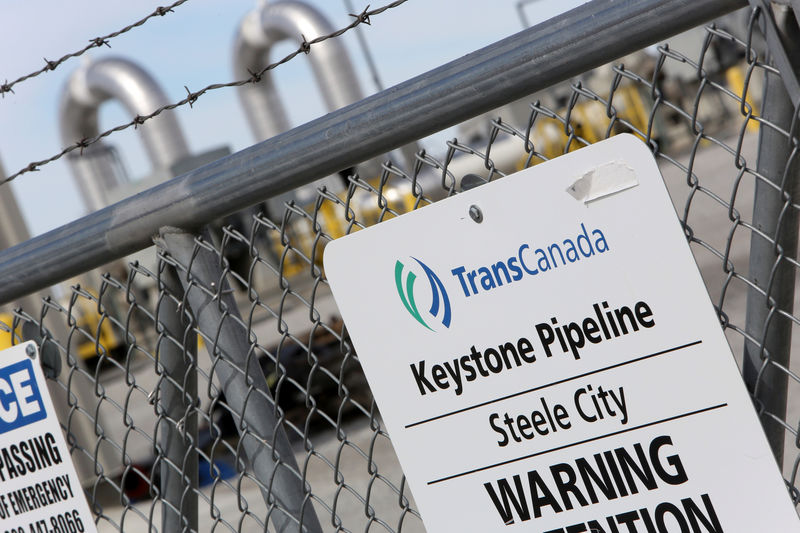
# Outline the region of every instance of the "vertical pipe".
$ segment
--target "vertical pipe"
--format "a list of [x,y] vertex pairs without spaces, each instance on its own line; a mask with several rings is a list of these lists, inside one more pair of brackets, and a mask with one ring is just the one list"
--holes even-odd
[[[750,261],[750,278],[761,291],[769,291],[766,297],[757,289],[751,288],[748,293],[746,327],[747,334],[763,344],[746,341],[743,368],[744,380],[760,408],[762,424],[778,463],[782,466],[785,429],[768,415],[785,420],[787,404],[787,373],[770,363],[788,368],[791,344],[792,322],[777,311],[792,313],[795,287],[795,269],[785,258],[797,258],[798,224],[798,212],[789,203],[797,201],[796,193],[800,167],[790,138],[773,128],[762,125],[760,132],[757,169],[760,174],[773,185],[757,180],[753,212],[753,225],[770,238],[766,240],[754,232],[751,238]],[[766,71],[762,117],[768,122],[792,136],[793,118],[796,112],[780,76]],[[764,357],[769,357],[770,364],[764,365]],[[798,39],[797,31],[790,37]]]
[[[257,142],[265,140],[290,129],[290,123],[284,106],[277,92],[270,72],[265,74],[258,83],[246,84],[236,89],[251,131]],[[233,62],[234,78],[243,79],[254,73],[258,73],[268,64],[266,55],[272,44],[263,30],[260,10],[255,10],[250,12],[243,18],[237,33],[234,45]]]
[[197,448],[198,428],[196,408],[197,404],[197,378],[196,353],[197,339],[186,310],[179,309],[184,297],[184,290],[173,267],[161,262],[159,266],[160,272],[160,299],[158,311],[158,322],[161,326],[157,348],[158,359],[164,372],[158,389],[162,410],[159,422],[160,444],[163,456],[160,468],[162,507],[162,532],[198,531],[198,461]]
[[[29,232],[17,203],[16,198],[9,183],[0,186],[0,250],[4,250],[25,241],[30,238]],[[35,316],[39,303],[37,295],[29,295],[24,297],[19,298],[16,303],[21,306],[30,310],[30,313]],[[0,181],[6,177],[1,160],[0,163]]]
[[117,162],[111,147],[101,142],[97,142],[80,152],[76,151],[69,153],[66,157],[87,212],[94,212],[108,205],[113,192],[127,181],[125,174]]
[[[0,251],[30,239],[29,231],[23,218],[10,184],[0,185]],[[69,402],[61,401],[65,395],[63,388],[52,380],[48,379],[47,383],[50,394],[53,399],[57,417],[66,427],[67,431],[72,434],[79,446],[86,450],[91,450],[95,448],[93,441],[95,436],[92,424],[82,415],[71,417]],[[17,299],[13,305],[20,307],[38,321],[42,310],[41,294],[34,293]],[[94,475],[93,463],[81,454],[74,454],[73,459],[77,472],[82,482],[92,479]],[[67,336],[64,324],[57,320],[48,320],[48,329],[54,339],[66,342]],[[95,406],[94,398],[87,397],[86,391],[76,389],[70,391],[88,411],[92,412],[91,407]],[[5,178],[5,170],[0,160],[0,182]],[[66,368],[65,362],[62,358],[61,368]],[[38,344],[42,349],[42,341],[38,338]],[[64,355],[56,350],[60,358]]]
[[[377,91],[381,91],[385,88],[380,78],[376,64],[371,53],[362,28],[358,25],[355,29],[355,34],[361,47],[365,62],[366,62]],[[353,14],[357,12],[351,0],[344,0],[345,5],[347,12]]]
[[197,245],[192,235],[174,228],[162,228],[155,242],[187,270],[178,274],[198,328],[208,340],[208,351],[214,362],[214,373],[230,407],[240,433],[241,445],[254,476],[262,486],[262,495],[269,506],[273,501],[276,507],[269,515],[277,532],[321,533],[321,527],[305,488],[287,436],[275,416],[275,405],[268,388],[263,371],[252,351],[247,328],[243,325],[234,297],[222,271],[219,256]]

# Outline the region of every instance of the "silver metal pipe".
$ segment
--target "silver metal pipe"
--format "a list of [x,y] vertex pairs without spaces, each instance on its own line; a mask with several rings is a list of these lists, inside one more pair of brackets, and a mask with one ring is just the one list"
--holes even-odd
[[[30,234],[17,202],[16,197],[10,183],[0,186],[0,251],[29,240]],[[25,309],[34,316],[39,311],[41,303],[38,296],[31,295],[20,299],[15,304]],[[6,174],[1,160],[0,163],[0,179],[5,179]]]
[[[250,74],[259,72],[270,63],[270,49],[280,41],[291,40],[300,43],[331,33],[336,30],[317,9],[305,3],[295,0],[284,0],[269,3],[245,16],[240,26],[234,48],[234,75],[239,79],[247,78]],[[340,39],[330,39],[313,46],[312,52],[308,56],[313,73],[327,109],[333,111],[363,99],[363,94],[347,51]],[[255,138],[259,141],[268,139],[290,129],[285,109],[268,70],[258,84],[245,85],[239,88],[239,95]]]
[[[751,234],[749,276],[758,288],[752,287],[748,289],[746,324],[747,338],[758,339],[760,344],[746,340],[744,349],[743,378],[756,402],[763,427],[778,463],[782,468],[786,428],[775,419],[785,420],[787,410],[788,372],[791,350],[793,322],[779,311],[792,315],[796,275],[795,268],[786,258],[797,258],[799,217],[796,210],[787,206],[796,201],[799,188],[800,166],[797,149],[782,131],[792,131],[793,117],[797,111],[781,76],[766,70],[762,114],[766,122],[776,127],[760,127],[757,170],[770,184],[756,179],[752,223],[759,231]],[[794,43],[799,37],[795,25],[787,24],[785,28]],[[764,239],[759,232],[769,237]]]
[[408,143],[547,87],[746,5],[745,0],[595,0],[573,10],[337,111],[176,178],[144,192],[0,253],[0,304],[151,245],[151,236],[168,225],[191,229]]
[[174,267],[161,263],[159,267],[159,281],[163,288],[158,306],[158,324],[160,328],[156,353],[163,373],[160,377],[159,390],[160,408],[158,424],[160,452],[158,458],[160,465],[160,485],[162,501],[162,532],[198,531],[198,442],[197,339],[188,309],[180,309],[185,295],[178,273]]
[[[0,251],[31,238],[29,232],[9,183],[0,186]],[[68,421],[67,428],[78,446],[85,450],[89,450],[95,447],[94,425],[84,416],[71,416],[69,401],[63,399],[67,396],[63,386],[48,378],[47,384],[59,420]],[[13,303],[14,307],[18,307],[36,320],[42,320],[37,325],[50,334],[53,340],[64,342],[69,338],[64,324],[56,313],[49,314],[49,318],[41,319],[43,306],[42,297],[47,295],[31,293]],[[93,478],[94,474],[93,464],[83,454],[75,453],[72,458],[80,479],[85,480]],[[70,391],[80,404],[89,408],[97,405],[96,398],[87,390],[76,388]],[[60,359],[60,368],[64,368],[68,365],[64,355],[66,350],[54,350]],[[99,448],[98,453],[101,457],[96,458],[101,462],[108,458],[104,448]],[[6,176],[2,161],[0,161],[0,180]],[[41,350],[44,344],[41,339],[24,339],[37,341]]]
[[[250,128],[257,141],[261,141],[288,130],[290,126],[286,111],[278,95],[271,75],[266,73],[258,84],[251,84],[239,87],[237,91]],[[234,46],[234,78],[245,79],[253,73],[257,73],[266,66],[265,54],[270,47],[261,25],[260,11],[255,10],[248,13],[241,22]]]
[[[276,407],[267,385],[267,381],[249,342],[249,332],[243,324],[236,302],[220,266],[219,256],[210,251],[198,246],[193,235],[174,228],[163,228],[156,241],[159,246],[170,254],[181,266],[177,274],[199,330],[206,338],[207,349],[214,365],[217,381],[224,394],[240,434],[241,446],[256,480],[260,483],[265,502],[274,502],[276,507],[269,517],[278,533],[321,533],[321,527],[287,436],[276,415]],[[211,242],[206,233],[205,240]]]
[[[133,62],[122,58],[105,58],[80,66],[70,77],[65,86],[60,103],[60,126],[62,143],[67,145],[95,137],[99,132],[98,113],[101,103],[111,99],[119,101],[133,117],[148,114],[170,102],[153,77]],[[120,185],[121,179],[108,152],[109,148],[98,142],[86,148],[80,153],[72,152],[68,160],[90,211],[105,207],[108,192]],[[148,155],[155,169],[168,169],[176,162],[189,155],[187,144],[173,112],[166,111],[138,127]]]

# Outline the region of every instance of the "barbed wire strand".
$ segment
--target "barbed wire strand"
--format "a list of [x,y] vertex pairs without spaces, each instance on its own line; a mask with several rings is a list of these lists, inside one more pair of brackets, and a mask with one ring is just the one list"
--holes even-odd
[[34,78],[46,72],[54,70],[69,59],[81,56],[86,52],[94,48],[98,48],[104,46],[111,47],[108,41],[133,29],[143,25],[149,20],[157,16],[162,16],[172,12],[174,8],[186,3],[189,0],[178,0],[167,6],[158,7],[154,11],[143,18],[116,31],[104,36],[90,39],[90,44],[77,51],[69,53],[54,61],[44,58],[45,66],[38,70],[22,76],[11,82],[6,81],[0,85],[0,96],[5,97],[5,93],[14,93],[12,88],[16,85],[27,80]]
[[211,84],[195,92],[190,91],[185,85],[187,96],[177,102],[160,107],[148,115],[138,115],[129,122],[107,130],[91,138],[84,138],[65,148],[60,152],[48,158],[30,163],[24,167],[0,181],[0,186],[9,182],[24,174],[40,170],[41,167],[57,160],[77,149],[83,150],[114,133],[133,127],[137,127],[165,111],[188,105],[192,107],[198,98],[209,92],[224,88],[237,87],[252,83],[258,83],[264,74],[291,60],[298,55],[310,53],[313,45],[338,37],[361,24],[371,25],[370,17],[377,15],[406,3],[409,0],[397,0],[371,11],[368,4],[360,14],[349,14],[355,20],[348,25],[332,33],[308,41],[301,33],[303,40],[298,48],[281,59],[268,65],[257,72],[250,72],[251,76],[245,79],[224,83]]

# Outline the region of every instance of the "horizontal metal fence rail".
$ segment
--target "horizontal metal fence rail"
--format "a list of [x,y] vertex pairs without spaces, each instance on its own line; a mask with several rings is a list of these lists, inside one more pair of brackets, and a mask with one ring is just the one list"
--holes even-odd
[[208,165],[0,253],[0,303],[5,303],[151,245],[153,236],[165,225],[194,230],[213,220],[378,155],[546,87],[746,5],[743,0],[595,0],[590,3],[352,105]]

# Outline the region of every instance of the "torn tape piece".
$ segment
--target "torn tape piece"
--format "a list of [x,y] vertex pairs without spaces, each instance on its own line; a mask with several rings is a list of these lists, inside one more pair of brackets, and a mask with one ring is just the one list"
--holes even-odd
[[638,185],[638,181],[635,170],[622,161],[612,161],[600,165],[585,173],[568,188],[567,192],[577,200],[587,203],[610,195]]

